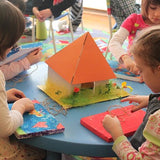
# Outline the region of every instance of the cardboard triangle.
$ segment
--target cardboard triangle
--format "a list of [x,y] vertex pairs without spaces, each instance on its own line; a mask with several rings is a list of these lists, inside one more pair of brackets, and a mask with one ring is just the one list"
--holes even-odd
[[74,84],[83,83],[89,82],[106,80],[116,78],[111,68],[107,62],[105,58],[96,44],[94,40],[89,33],[88,33],[86,37],[81,55],[78,66],[75,73],[74,78],[72,83]]
[[84,41],[86,37],[86,34],[83,35],[72,43],[67,46],[48,59],[47,58],[46,62],[49,66],[50,67],[57,73],[62,77],[68,82],[71,83],[73,77],[73,73],[75,73],[75,71],[77,64],[77,59],[79,59],[79,58]]
[[78,84],[82,83],[98,81],[111,79],[116,78],[116,77],[111,68],[107,62],[105,58],[100,51],[94,40],[89,33],[90,32],[87,32],[79,38],[67,46],[51,57],[47,60],[46,61],[46,62],[51,68],[68,82],[74,84]]

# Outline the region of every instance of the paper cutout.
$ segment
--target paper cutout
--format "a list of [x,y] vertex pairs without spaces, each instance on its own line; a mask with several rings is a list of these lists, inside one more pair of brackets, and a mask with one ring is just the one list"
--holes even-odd
[[107,60],[109,64],[113,70],[114,72],[117,77],[117,78],[133,81],[140,82],[140,76],[138,75],[136,75],[130,72],[126,69],[125,69],[123,65],[120,65],[117,61],[113,60]]
[[82,118],[80,121],[81,124],[95,134],[104,140],[108,142],[112,142],[113,141],[112,137],[104,128],[102,124],[102,121],[107,113],[108,114],[115,116],[116,115],[120,121],[123,131],[124,134],[128,137],[133,135],[134,133],[138,128],[142,122],[143,120],[144,114],[145,116],[145,111],[141,110],[139,110],[135,112],[131,112],[131,107],[132,109],[133,105],[131,105],[124,107],[115,109],[110,111],[108,111],[101,113],[97,114]]
[[96,40],[95,38],[95,41],[97,45],[102,53],[106,52],[107,47],[107,43],[101,39],[97,38]]
[[[48,78],[44,86],[37,86],[54,100],[61,105],[66,109],[73,107],[82,106],[99,102],[118,98],[130,95],[126,91],[116,85],[117,86],[112,86],[112,81],[108,80],[116,78],[116,77],[111,68],[99,49],[91,35],[87,32],[79,38],[70,44],[48,59],[46,62],[48,65]],[[79,88],[79,92],[75,94],[75,88]]]
[[24,58],[25,57],[30,53],[38,49],[40,47],[28,48],[23,49],[19,47],[18,48],[17,50],[11,50],[11,51],[3,61],[0,61],[0,66],[5,65],[3,64],[7,64],[14,61],[17,61]]
[[90,32],[87,32],[79,38],[67,46],[51,57],[47,60],[46,61],[46,62],[51,68],[68,82],[72,84],[77,84],[89,82],[99,81],[116,78],[111,68],[108,63],[107,63],[105,58],[97,46],[95,42],[89,33]]
[[[26,113],[23,115],[24,119],[24,121],[23,125],[16,130],[15,135],[18,139],[22,139],[27,138],[38,136],[54,134],[63,132],[65,128],[64,127],[62,124],[57,121],[55,117],[48,112],[45,108],[36,101],[35,106],[35,110],[31,111],[30,113]],[[11,109],[12,105],[13,104],[9,104],[9,108]]]

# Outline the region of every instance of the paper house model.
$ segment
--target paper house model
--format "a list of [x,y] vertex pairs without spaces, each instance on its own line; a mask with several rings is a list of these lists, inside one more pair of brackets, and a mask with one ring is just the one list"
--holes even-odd
[[[97,91],[96,90],[96,86],[100,86],[104,87],[105,86],[109,83],[108,80],[116,78],[115,74],[114,73],[105,58],[96,44],[94,40],[91,36],[89,32],[87,32],[79,38],[67,46],[51,57],[45,62],[48,64],[48,79],[44,88],[40,87],[43,91],[47,93],[50,97],[59,102],[59,100],[63,97],[71,96],[74,92],[78,92],[80,90],[84,92],[85,89],[89,89],[91,91],[92,89],[92,94]],[[65,102],[62,99],[63,103]]]

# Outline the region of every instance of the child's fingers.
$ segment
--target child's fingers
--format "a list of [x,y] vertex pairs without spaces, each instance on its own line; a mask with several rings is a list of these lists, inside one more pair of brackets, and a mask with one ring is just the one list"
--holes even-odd
[[125,101],[133,102],[137,102],[137,97],[133,95],[134,96],[130,96],[122,99],[121,102],[127,102]]
[[140,104],[136,106],[133,106],[132,110],[131,108],[131,112],[135,112],[145,107],[144,106],[143,104]]
[[31,55],[35,55],[40,51],[43,49],[41,47],[35,50],[30,53]]

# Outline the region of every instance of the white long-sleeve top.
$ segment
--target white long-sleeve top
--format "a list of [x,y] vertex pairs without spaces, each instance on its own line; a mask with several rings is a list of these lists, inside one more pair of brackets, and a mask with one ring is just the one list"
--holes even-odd
[[18,142],[15,138],[14,140],[12,136],[11,139],[9,136],[15,132],[17,128],[23,124],[23,118],[20,112],[15,110],[9,110],[7,102],[7,97],[5,89],[5,80],[2,71],[0,71],[0,160],[33,160],[38,159],[36,160],[41,160],[45,157],[45,153],[44,151],[39,149],[33,148],[31,146],[23,145],[25,144]]
[[7,97],[5,87],[5,79],[3,74],[0,70],[0,138],[7,137],[14,133],[17,128],[23,124],[23,118],[22,114],[18,111],[14,110],[9,110],[7,101]]
[[110,41],[109,46],[110,51],[116,59],[118,62],[119,60],[119,58],[123,55],[127,53],[127,52],[122,46],[124,42],[127,38],[129,35],[129,31],[126,29],[122,27],[120,27],[120,29],[115,33]]

